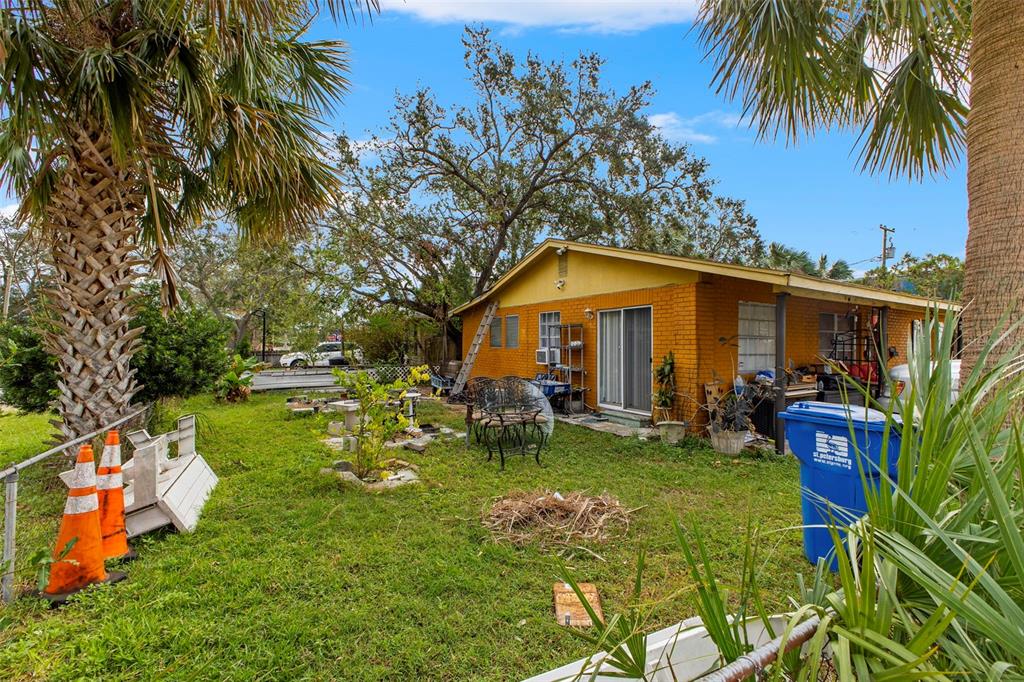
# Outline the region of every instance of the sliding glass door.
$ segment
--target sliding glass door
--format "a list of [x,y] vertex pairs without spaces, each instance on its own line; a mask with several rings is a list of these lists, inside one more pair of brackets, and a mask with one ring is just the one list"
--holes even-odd
[[599,361],[598,366],[599,404],[618,407],[622,407],[622,310],[617,310],[599,312]]
[[598,403],[604,406],[649,413],[651,409],[652,375],[651,365],[652,331],[651,307],[640,307],[599,312],[598,329]]

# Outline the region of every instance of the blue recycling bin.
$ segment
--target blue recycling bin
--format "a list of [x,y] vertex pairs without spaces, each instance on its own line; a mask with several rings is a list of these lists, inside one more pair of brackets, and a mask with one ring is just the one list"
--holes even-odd
[[[781,416],[785,421],[785,432],[790,448],[800,463],[805,555],[812,564],[820,558],[830,559],[832,568],[836,569],[832,540],[827,527],[819,527],[829,522],[828,503],[858,517],[867,511],[861,469],[871,485],[877,488],[881,481],[881,457],[885,435],[885,414],[877,410],[855,406],[803,400],[792,405]],[[888,433],[887,464],[890,477],[895,480],[900,446],[900,432],[897,424]],[[843,511],[832,509],[832,517],[841,523],[848,520]],[[853,425],[853,443],[850,428],[851,420]],[[858,455],[862,463],[858,467]]]

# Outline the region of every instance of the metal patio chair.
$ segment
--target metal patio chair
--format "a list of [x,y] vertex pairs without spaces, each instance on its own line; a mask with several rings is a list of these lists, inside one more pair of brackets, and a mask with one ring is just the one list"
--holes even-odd
[[481,413],[480,427],[484,443],[488,450],[488,462],[493,458],[494,450],[498,451],[501,469],[504,469],[506,453],[526,455],[532,447],[536,463],[540,464],[540,453],[553,429],[553,415],[550,404],[540,389],[524,379],[517,377],[506,377],[483,386],[479,402]]

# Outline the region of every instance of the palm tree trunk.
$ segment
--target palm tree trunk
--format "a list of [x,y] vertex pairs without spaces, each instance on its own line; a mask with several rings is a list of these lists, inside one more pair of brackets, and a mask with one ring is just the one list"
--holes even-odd
[[139,214],[143,205],[138,179],[133,173],[116,168],[108,136],[82,130],[68,146],[67,165],[47,209],[46,224],[55,270],[54,287],[48,290],[48,304],[54,315],[54,331],[47,334],[47,348],[58,360],[60,424],[55,422],[69,439],[96,429],[127,413],[129,402],[138,388],[130,365],[142,328],[130,328],[133,298],[130,290],[135,274]]
[[[975,365],[980,344],[1003,322],[1015,322],[1021,318],[1024,299],[1024,2],[1001,0],[975,0],[972,7],[971,106],[967,129],[967,170],[969,230],[966,249],[963,330],[966,344],[963,373]],[[1024,340],[1024,327],[1020,327],[1006,345]]]

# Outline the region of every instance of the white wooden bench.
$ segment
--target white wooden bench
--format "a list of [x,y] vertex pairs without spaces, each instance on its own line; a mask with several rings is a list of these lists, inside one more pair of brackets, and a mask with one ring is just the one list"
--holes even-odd
[[[126,437],[136,449],[133,458],[124,464],[126,522],[128,538],[132,538],[170,524],[182,533],[194,531],[203,507],[218,479],[203,457],[195,451],[196,423],[194,414],[179,419],[177,431],[151,436],[144,430],[129,433]],[[177,456],[169,457],[169,444],[177,442]]]

